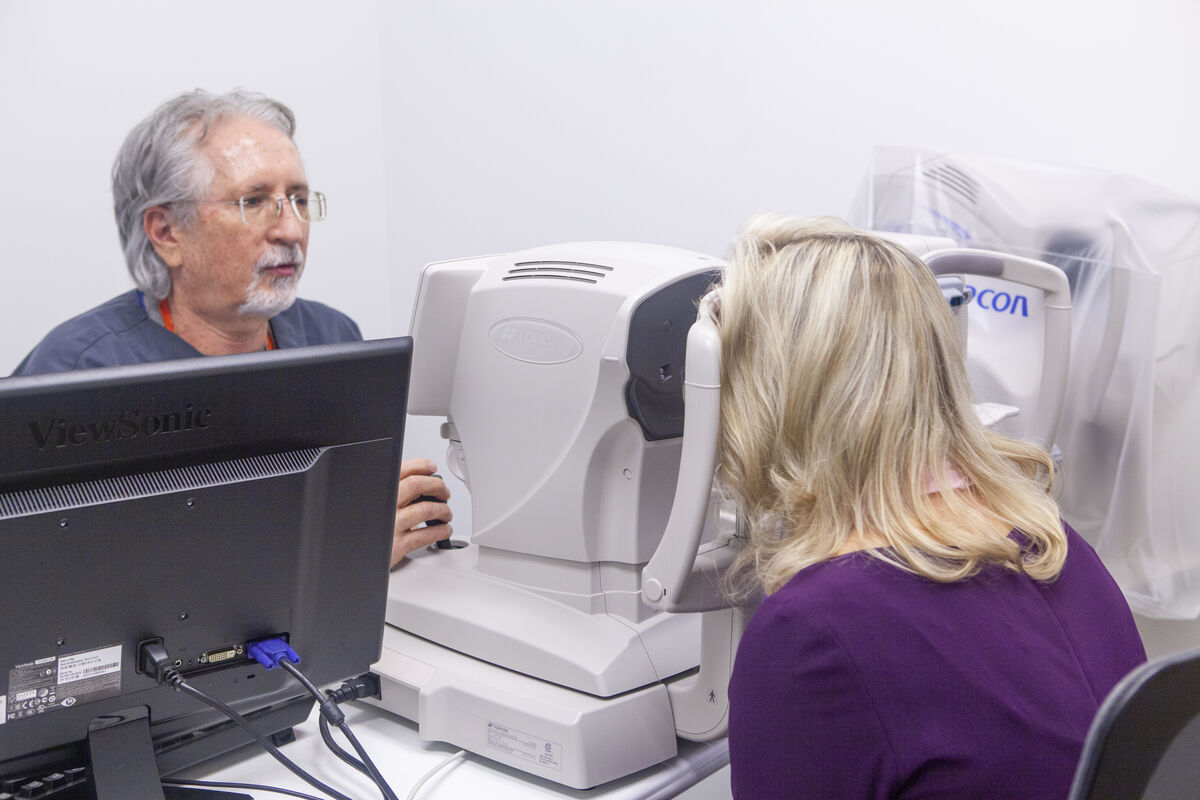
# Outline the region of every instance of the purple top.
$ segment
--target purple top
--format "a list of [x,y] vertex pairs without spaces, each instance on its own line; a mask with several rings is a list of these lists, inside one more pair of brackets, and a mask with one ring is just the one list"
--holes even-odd
[[1091,547],[1067,525],[1069,548],[1062,574],[1048,586],[993,565],[967,581],[944,585],[917,577],[858,551],[804,569],[764,602],[749,624],[739,648],[730,687],[730,753],[734,798],[955,798],[1019,797],[1028,800],[1066,797],[1090,722],[1112,686],[1147,657],[1125,599]]

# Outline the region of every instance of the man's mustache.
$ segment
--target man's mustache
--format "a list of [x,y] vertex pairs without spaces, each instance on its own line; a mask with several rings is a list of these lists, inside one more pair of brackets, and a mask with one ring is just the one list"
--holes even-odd
[[298,271],[303,267],[304,255],[298,243],[291,245],[276,245],[262,254],[255,266],[255,272],[283,265],[294,265]]

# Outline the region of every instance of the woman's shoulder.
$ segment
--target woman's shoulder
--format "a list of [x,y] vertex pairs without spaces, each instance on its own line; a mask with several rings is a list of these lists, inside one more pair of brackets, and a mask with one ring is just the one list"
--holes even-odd
[[802,568],[778,590],[765,598],[755,617],[787,624],[812,624],[820,620],[823,627],[854,615],[856,610],[881,612],[902,599],[896,592],[896,584],[920,579],[864,551],[854,551]]

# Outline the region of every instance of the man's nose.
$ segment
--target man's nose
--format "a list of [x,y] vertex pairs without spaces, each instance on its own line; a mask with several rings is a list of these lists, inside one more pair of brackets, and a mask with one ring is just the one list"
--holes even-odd
[[281,212],[268,230],[268,236],[271,241],[294,243],[302,241],[306,230],[307,223],[298,218],[290,203],[285,201],[282,205]]

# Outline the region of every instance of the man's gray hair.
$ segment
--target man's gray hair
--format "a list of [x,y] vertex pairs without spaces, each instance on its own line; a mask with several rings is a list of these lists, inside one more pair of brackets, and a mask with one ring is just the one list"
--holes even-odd
[[213,178],[211,167],[197,150],[213,124],[225,118],[249,117],[273,126],[292,138],[295,130],[295,116],[287,106],[262,94],[236,89],[224,94],[214,94],[199,89],[180,95],[162,104],[128,134],[114,163],[112,172],[114,209],[121,244],[130,273],[137,287],[157,301],[166,297],[170,288],[170,272],[146,236],[143,221],[146,210],[159,205],[167,206],[173,224],[186,226],[195,220],[194,201],[202,199],[207,192]]

